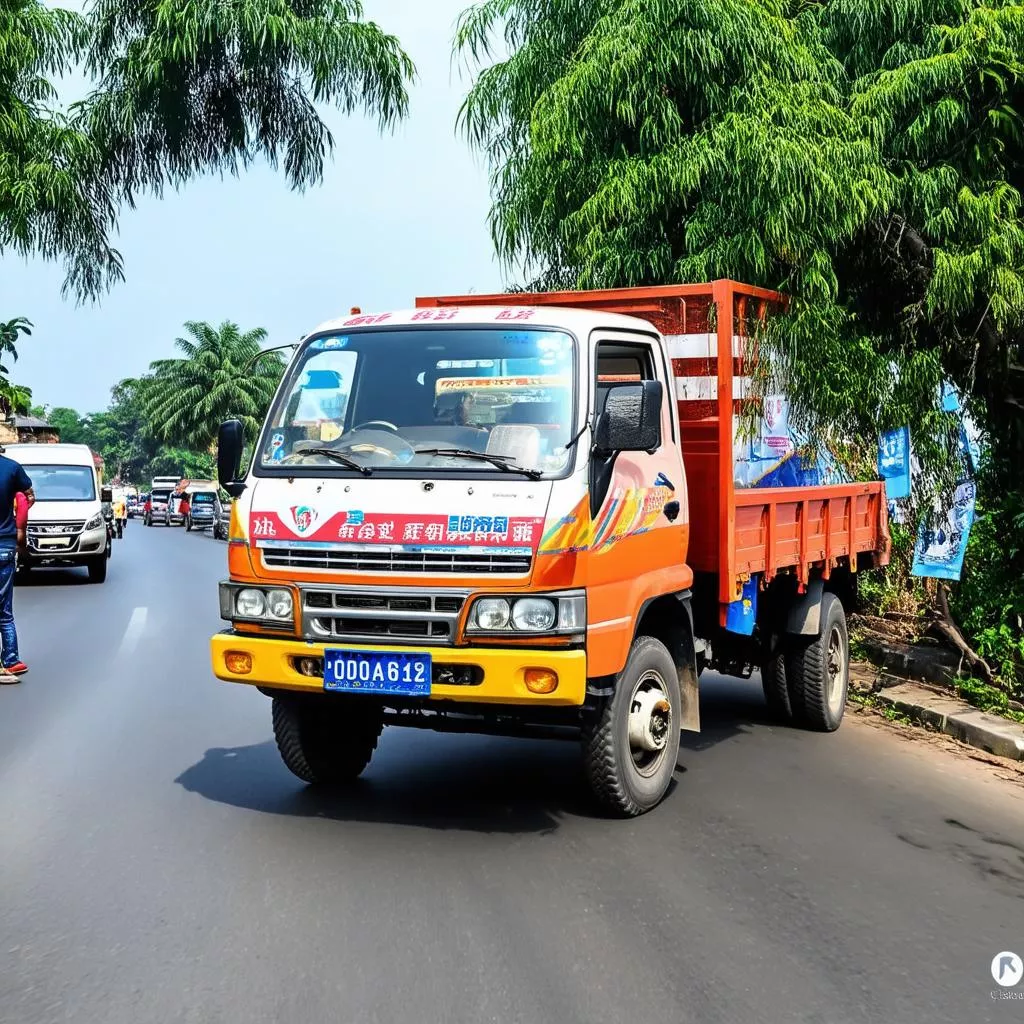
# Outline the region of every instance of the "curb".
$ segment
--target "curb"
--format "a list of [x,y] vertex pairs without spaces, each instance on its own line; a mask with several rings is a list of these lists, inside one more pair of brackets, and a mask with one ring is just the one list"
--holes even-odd
[[958,699],[936,693],[926,687],[909,682],[898,682],[871,694],[874,699],[905,715],[913,721],[930,727],[961,742],[1000,757],[1024,762],[1024,725],[983,712]]

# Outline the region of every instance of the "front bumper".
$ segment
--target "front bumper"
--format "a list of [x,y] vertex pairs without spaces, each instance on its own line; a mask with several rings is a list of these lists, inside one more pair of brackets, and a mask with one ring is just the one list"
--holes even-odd
[[[427,703],[438,700],[485,704],[533,706],[582,706],[586,693],[586,655],[584,650],[553,650],[493,648],[430,648],[425,646],[419,649],[430,653],[437,664],[478,666],[482,671],[484,679],[477,685],[452,685],[434,684]],[[227,629],[211,638],[212,671],[218,679],[270,688],[323,693],[322,678],[303,675],[296,667],[296,659],[322,656],[325,648],[340,646],[314,643],[295,638],[272,638],[244,635]],[[525,670],[539,668],[557,672],[558,688],[550,694],[534,694],[527,689],[524,679]],[[249,654],[253,670],[245,675],[233,673],[225,665],[225,654],[230,651]],[[376,644],[372,650],[402,652],[411,648]]]
[[71,538],[71,543],[66,546],[40,546],[40,539],[48,539],[47,535],[30,535],[26,556],[29,563],[48,561],[83,564],[91,560],[106,550],[108,536],[105,522],[101,527],[85,531]]

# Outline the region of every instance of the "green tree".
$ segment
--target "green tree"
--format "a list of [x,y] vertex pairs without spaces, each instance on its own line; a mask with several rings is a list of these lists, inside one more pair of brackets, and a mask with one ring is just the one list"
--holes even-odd
[[[292,188],[303,188],[319,181],[333,141],[316,104],[331,104],[349,113],[363,108],[387,128],[407,111],[406,85],[415,70],[395,39],[364,18],[359,0],[198,0],[185,4],[154,0],[94,0],[83,15],[46,6],[41,0],[6,0],[0,14],[0,251],[65,261],[69,286],[80,296],[94,296],[123,274],[121,258],[110,242],[121,203],[210,171],[236,174],[259,158],[282,167]],[[87,97],[65,113],[58,110],[53,82],[74,69],[84,70],[94,84]]]
[[912,422],[933,467],[948,453],[948,427],[936,409],[936,388],[948,376],[975,399],[974,410],[997,439],[1024,453],[1019,412],[1024,396],[1020,346],[1024,309],[1024,231],[1020,195],[1024,160],[1024,4],[995,0],[561,0],[487,0],[465,12],[456,43],[470,58],[486,63],[494,35],[501,30],[512,55],[481,69],[462,109],[462,127],[491,161],[494,191],[492,230],[500,255],[543,285],[609,286],[731,277],[788,291],[795,299],[775,349],[777,367],[815,431],[847,436]]
[[170,446],[161,446],[145,466],[145,479],[150,480],[153,476],[179,474],[186,478],[211,479],[215,473],[215,460],[209,452],[197,452],[190,449]]
[[185,357],[157,361],[151,364],[151,374],[142,381],[140,392],[142,407],[153,435],[166,443],[199,452],[209,452],[216,440],[220,423],[227,418],[240,418],[250,440],[255,437],[283,372],[283,364],[277,353],[260,354],[260,344],[267,336],[263,327],[242,332],[236,324],[225,320],[217,329],[206,322],[188,321],[185,326],[188,337],[177,337],[175,344]]
[[[989,512],[1015,531],[1003,541],[1011,575],[1024,576],[1024,519],[995,509],[1021,506],[1019,469],[1024,450],[1024,3],[1005,0],[532,0],[485,0],[466,11],[457,30],[456,49],[479,69],[461,112],[462,129],[490,162],[493,190],[491,230],[500,256],[536,286],[601,287],[732,277],[792,294],[790,310],[763,334],[769,382],[788,390],[806,427],[821,440],[876,437],[880,428],[913,425],[915,447],[937,485],[959,472],[955,423],[938,409],[937,388],[950,379],[967,395],[970,412],[986,431],[990,457],[984,480]],[[998,597],[986,613],[1009,625]],[[498,37],[508,56],[491,58]]]
[[89,443],[87,428],[87,423],[76,410],[65,407],[55,407],[48,410],[44,409],[40,417],[45,419],[59,432],[61,441],[67,443]]

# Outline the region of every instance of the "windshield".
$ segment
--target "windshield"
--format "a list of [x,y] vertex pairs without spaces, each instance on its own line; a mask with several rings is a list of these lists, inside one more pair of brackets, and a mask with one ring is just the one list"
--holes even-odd
[[84,466],[48,465],[25,465],[25,469],[32,482],[34,492],[37,500],[44,501],[96,501],[95,479],[94,470]]
[[152,491],[152,502],[157,502],[166,503],[170,496],[171,491]]
[[554,330],[462,329],[381,330],[315,339],[303,352],[271,414],[259,458],[263,468],[308,466],[350,473],[332,451],[369,469],[408,469],[423,472],[496,472],[496,462],[553,476],[564,471],[571,455],[566,447],[573,435],[574,344],[570,336]]
[[214,501],[214,495],[210,493],[196,493],[191,496],[190,500],[192,504],[212,504]]

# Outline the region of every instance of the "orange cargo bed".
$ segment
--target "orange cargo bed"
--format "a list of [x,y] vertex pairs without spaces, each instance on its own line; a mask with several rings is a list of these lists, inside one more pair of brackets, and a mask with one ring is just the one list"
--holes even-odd
[[782,310],[786,300],[782,294],[722,279],[713,283],[570,292],[425,297],[416,299],[417,307],[498,305],[547,306],[594,309],[637,317],[650,322],[665,338],[674,373],[689,498],[690,538],[688,561],[694,571],[718,574],[719,601],[726,604],[739,599],[743,582],[757,572],[769,580],[780,571],[792,571],[805,584],[814,568],[827,578],[836,567],[885,564],[888,560],[887,506],[882,482],[803,487],[744,488],[735,486],[733,459],[734,417],[752,399],[748,397],[751,354],[747,349],[748,324]]

